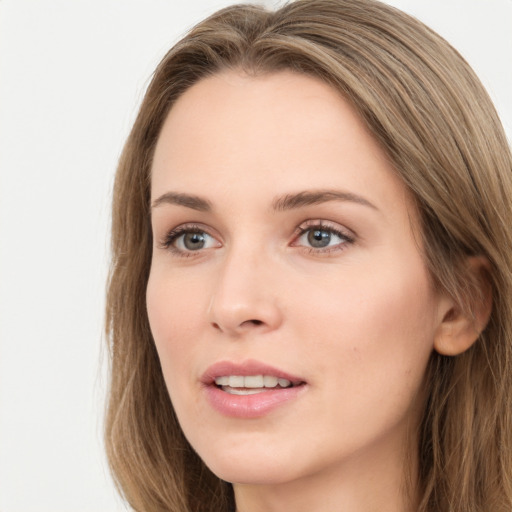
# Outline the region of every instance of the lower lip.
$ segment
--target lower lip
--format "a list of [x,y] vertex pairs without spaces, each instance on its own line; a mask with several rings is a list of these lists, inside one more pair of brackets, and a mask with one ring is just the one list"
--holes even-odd
[[241,418],[256,418],[261,417],[269,413],[275,409],[293,400],[303,393],[306,387],[305,385],[300,385],[282,389],[271,389],[254,394],[246,395],[236,395],[226,392],[214,385],[209,385],[204,388],[209,402],[217,411],[226,416]]

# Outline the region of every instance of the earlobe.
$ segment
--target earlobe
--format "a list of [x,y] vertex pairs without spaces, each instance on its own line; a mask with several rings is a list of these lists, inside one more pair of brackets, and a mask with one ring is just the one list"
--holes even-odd
[[468,273],[474,285],[474,292],[469,299],[468,308],[463,307],[450,297],[445,297],[440,300],[440,322],[435,333],[434,344],[435,350],[442,355],[453,356],[460,354],[472,346],[488,323],[492,309],[492,288],[489,275],[490,265],[487,259],[482,256],[474,256],[467,259]]

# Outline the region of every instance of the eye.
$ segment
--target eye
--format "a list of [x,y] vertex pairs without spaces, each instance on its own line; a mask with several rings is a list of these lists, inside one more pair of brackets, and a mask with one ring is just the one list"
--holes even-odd
[[207,233],[201,232],[188,232],[178,236],[175,240],[174,243],[177,248],[181,250],[187,250],[194,251],[202,249],[207,248],[212,245],[212,238]]
[[197,252],[204,250],[221,246],[221,244],[212,236],[198,226],[181,226],[174,229],[167,234],[162,242],[162,247],[170,250],[179,255],[187,255],[187,253]]
[[298,246],[305,247],[315,252],[327,252],[333,250],[340,250],[344,248],[343,246],[347,244],[353,243],[354,240],[352,236],[336,227],[319,223],[315,223],[299,227],[299,234],[292,243],[293,246]]

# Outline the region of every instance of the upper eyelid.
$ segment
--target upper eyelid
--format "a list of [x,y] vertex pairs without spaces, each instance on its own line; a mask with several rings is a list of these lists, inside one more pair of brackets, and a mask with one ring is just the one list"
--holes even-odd
[[187,222],[178,225],[172,228],[165,231],[165,237],[172,233],[182,234],[188,232],[203,232],[215,238],[219,238],[220,236],[215,230],[207,225],[200,222]]
[[296,231],[295,229],[296,234],[301,234],[305,230],[316,228],[320,228],[328,230],[338,231],[348,237],[353,238],[357,238],[357,233],[353,230],[337,222],[324,219],[308,219],[297,226]]

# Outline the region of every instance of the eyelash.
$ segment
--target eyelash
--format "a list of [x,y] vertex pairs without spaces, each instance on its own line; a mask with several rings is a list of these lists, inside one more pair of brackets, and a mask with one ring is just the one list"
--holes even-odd
[[[295,247],[299,247],[311,254],[326,254],[335,252],[339,252],[346,249],[346,245],[351,245],[355,243],[355,236],[349,232],[341,229],[323,221],[315,220],[307,221],[297,228],[294,239],[291,245]],[[320,231],[327,232],[340,238],[342,242],[330,247],[319,248],[300,246],[295,243],[297,241],[304,235],[313,231]]]
[[[354,236],[324,221],[316,220],[310,220],[305,222],[295,230],[293,240],[290,245],[293,247],[298,247],[312,254],[325,254],[344,250],[346,245],[351,245],[356,241]],[[178,239],[182,236],[195,233],[209,237],[216,240],[203,226],[196,224],[185,224],[173,229],[166,234],[160,244],[160,248],[168,250],[178,257],[192,257],[201,252],[201,249],[195,250],[185,250],[178,248],[174,245]],[[329,233],[340,238],[342,241],[334,246],[321,248],[307,247],[296,243],[301,237],[310,232],[315,230]]]
[[174,245],[181,236],[188,234],[205,234],[209,237],[214,238],[205,228],[197,224],[185,224],[173,229],[166,234],[160,244],[160,248],[168,250],[178,257],[190,257],[195,255],[194,253],[201,251],[183,250],[178,248]]

